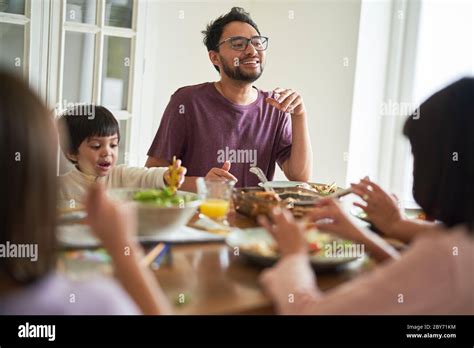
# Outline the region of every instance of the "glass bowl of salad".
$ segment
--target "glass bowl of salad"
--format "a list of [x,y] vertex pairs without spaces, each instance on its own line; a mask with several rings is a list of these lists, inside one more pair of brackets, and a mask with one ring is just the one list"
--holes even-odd
[[108,194],[111,199],[122,202],[133,202],[137,205],[138,233],[139,236],[152,236],[177,230],[188,223],[196,212],[201,202],[200,201],[197,194],[188,192],[180,191],[173,192],[167,188],[157,189],[123,188],[109,190]]

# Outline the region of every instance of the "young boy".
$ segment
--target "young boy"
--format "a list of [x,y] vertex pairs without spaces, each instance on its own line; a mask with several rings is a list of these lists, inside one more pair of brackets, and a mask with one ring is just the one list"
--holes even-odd
[[[78,105],[64,112],[58,120],[61,148],[67,159],[74,164],[74,170],[60,176],[60,182],[59,197],[60,201],[67,201],[82,204],[86,197],[86,193],[93,182],[102,182],[106,188],[162,188],[170,184],[169,171],[166,167],[149,168],[141,167],[128,167],[124,165],[116,165],[120,135],[119,124],[111,112],[103,106],[87,105]],[[186,170],[182,168],[179,179],[179,186],[183,183]],[[174,166],[179,167],[181,163],[179,159]]]

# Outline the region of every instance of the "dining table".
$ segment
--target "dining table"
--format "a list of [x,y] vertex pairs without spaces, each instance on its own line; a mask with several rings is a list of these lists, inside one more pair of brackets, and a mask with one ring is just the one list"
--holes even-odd
[[[175,314],[192,315],[226,315],[277,314],[270,297],[265,293],[259,282],[259,277],[264,268],[252,263],[243,255],[230,248],[223,239],[219,241],[170,244],[167,257],[156,267],[151,268],[162,289],[172,304]],[[317,286],[324,292],[334,288],[359,276],[364,273],[369,272],[376,266],[376,261],[366,254],[362,262],[352,263],[341,269],[320,272],[316,272]],[[74,279],[79,274],[99,272],[112,274],[112,268],[110,262],[97,268],[97,263],[81,262],[79,269],[76,263],[64,262],[66,258],[62,257],[59,268]],[[232,209],[228,214],[228,222],[230,226],[244,229],[258,226],[255,220],[240,214]],[[187,224],[192,227],[200,214],[196,214]],[[69,256],[76,251],[68,249]],[[148,246],[144,251],[148,251],[154,246]]]

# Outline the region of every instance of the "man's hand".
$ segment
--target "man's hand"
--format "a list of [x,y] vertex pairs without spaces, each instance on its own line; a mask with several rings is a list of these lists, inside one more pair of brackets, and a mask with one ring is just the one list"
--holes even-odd
[[232,175],[229,171],[231,166],[231,162],[227,161],[223,164],[222,168],[213,168],[209,171],[205,177],[205,179],[225,179],[232,180],[236,182],[238,181],[236,177]]
[[274,89],[274,93],[273,98],[266,98],[266,102],[273,106],[279,110],[284,112],[288,112],[294,116],[300,116],[306,113],[302,97],[295,91],[277,87],[279,88]]

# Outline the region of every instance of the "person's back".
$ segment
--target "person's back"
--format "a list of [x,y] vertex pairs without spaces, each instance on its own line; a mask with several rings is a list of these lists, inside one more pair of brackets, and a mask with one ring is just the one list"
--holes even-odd
[[[56,150],[57,138],[52,118],[43,104],[20,80],[0,72],[0,159],[0,179],[3,184],[0,187],[0,244],[2,252],[0,259],[0,314],[138,314],[138,308],[116,283],[108,279],[95,279],[82,283],[72,282],[56,272],[57,259],[56,222],[56,204],[57,192],[56,169]],[[21,252],[11,253],[14,249]]]
[[[410,141],[414,160],[413,169],[413,194],[416,201],[427,215],[440,222],[439,228],[433,233],[415,233],[419,237],[399,259],[382,265],[368,275],[358,278],[324,294],[317,287],[313,273],[310,268],[301,226],[279,212],[273,219],[279,223],[266,227],[276,239],[283,257],[276,266],[264,272],[261,279],[264,287],[275,301],[281,313],[308,314],[474,314],[474,280],[472,276],[474,261],[474,144],[472,135],[474,131],[474,78],[464,78],[437,92],[421,105],[419,113],[422,117],[408,117],[403,131]],[[332,232],[337,232],[335,225],[341,227],[353,226],[338,204],[328,198],[317,205],[317,221],[328,218],[330,222],[316,224],[324,231],[326,226],[332,225]],[[288,293],[294,293],[295,303],[288,303]],[[459,155],[459,160],[453,160],[453,154]],[[334,209],[327,209],[329,201]],[[368,232],[362,231],[359,236]]]
[[[465,228],[460,227],[448,231],[440,230],[438,234],[430,234],[418,238],[399,260],[390,262],[380,266],[372,272],[327,292],[323,294],[317,287],[316,280],[304,255],[294,255],[284,258],[274,267],[265,271],[261,276],[262,285],[275,301],[281,314],[351,314],[359,315],[372,314],[433,315],[474,314],[474,279],[471,275],[474,262],[474,240]],[[294,293],[295,302],[288,303],[288,293]]]
[[120,315],[141,314],[136,305],[120,287],[113,280],[102,277],[79,282],[67,279],[64,275],[53,272],[34,283],[16,290],[0,295],[0,315]]

